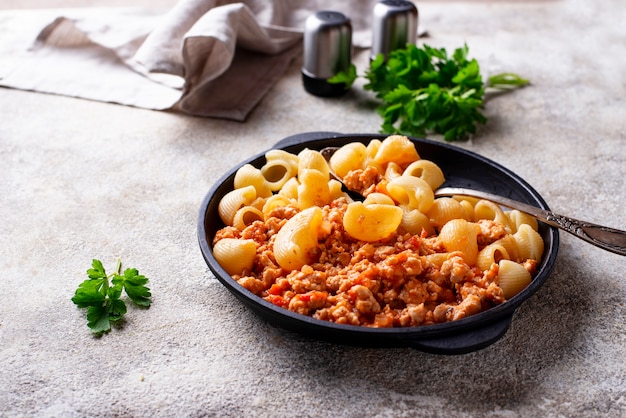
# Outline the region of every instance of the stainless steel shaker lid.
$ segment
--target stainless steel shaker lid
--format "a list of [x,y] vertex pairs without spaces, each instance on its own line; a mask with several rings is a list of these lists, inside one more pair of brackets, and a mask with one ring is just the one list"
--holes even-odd
[[319,79],[327,79],[342,71],[347,71],[351,65],[352,45],[352,28],[350,19],[340,12],[330,11],[318,11],[308,17],[305,23],[303,62],[302,72],[308,76]]
[[411,1],[399,0],[384,0],[379,2],[374,6],[372,24],[372,44],[370,56],[373,60],[380,52],[386,56],[391,51],[395,49],[403,48],[409,43],[415,43],[417,35],[418,13],[416,6]]

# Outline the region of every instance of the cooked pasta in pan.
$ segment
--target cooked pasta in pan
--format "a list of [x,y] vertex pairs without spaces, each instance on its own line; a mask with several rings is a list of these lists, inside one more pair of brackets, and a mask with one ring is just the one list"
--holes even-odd
[[[382,140],[349,143],[335,152],[328,162],[317,150],[305,149],[297,155],[280,150],[268,151],[265,165],[259,169],[245,164],[235,175],[235,189],[224,196],[217,207],[224,225],[213,237],[213,254],[222,267],[242,286],[269,302],[294,312],[337,323],[376,327],[399,327],[425,325],[461,319],[502,303],[514,296],[530,283],[543,254],[543,242],[535,219],[517,211],[506,211],[491,202],[467,198],[434,198],[434,190],[445,182],[444,174],[434,162],[421,159],[413,143],[406,137],[395,135]],[[353,201],[330,173],[338,175],[349,188],[366,196],[363,202]]]

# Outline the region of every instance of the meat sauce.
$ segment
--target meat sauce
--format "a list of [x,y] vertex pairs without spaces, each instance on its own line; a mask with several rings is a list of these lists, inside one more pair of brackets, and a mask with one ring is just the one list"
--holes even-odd
[[[489,270],[482,271],[465,263],[461,253],[447,253],[436,236],[412,235],[400,229],[388,238],[372,243],[355,240],[345,232],[342,222],[348,203],[345,198],[340,198],[322,208],[326,225],[312,256],[316,261],[292,271],[281,268],[274,258],[273,242],[278,231],[299,210],[292,206],[281,206],[273,210],[265,221],[256,221],[241,231],[231,227],[222,228],[214,238],[214,243],[223,238],[253,239],[257,246],[257,254],[252,269],[233,277],[239,284],[260,297],[282,308],[318,319],[343,324],[373,327],[406,327],[433,324],[456,320],[478,313],[504,302],[503,290],[498,286],[498,264],[493,264]],[[489,220],[481,220],[478,241],[482,248],[500,238],[506,233],[502,224]],[[528,263],[524,266],[531,271],[536,265]],[[445,257],[431,257],[439,253],[446,253]],[[364,177],[363,184],[370,183]]]

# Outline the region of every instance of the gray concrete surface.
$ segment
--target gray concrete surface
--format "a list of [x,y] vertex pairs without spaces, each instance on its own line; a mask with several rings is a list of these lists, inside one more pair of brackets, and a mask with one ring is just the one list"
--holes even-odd
[[[409,417],[626,416],[626,260],[562,233],[557,266],[546,284],[516,312],[510,331],[494,345],[472,354],[451,357],[427,354],[408,348],[383,349],[332,345],[278,329],[246,310],[213,276],[202,259],[196,240],[196,221],[201,200],[219,175],[247,156],[260,152],[285,136],[305,131],[377,132],[380,120],[369,105],[369,96],[357,90],[337,101],[308,96],[301,87],[298,61],[290,69],[245,123],[205,119],[9,89],[0,90],[0,370],[0,416],[76,417],[87,416],[208,416]],[[553,209],[578,218],[626,229],[626,148],[626,26],[622,25],[626,7],[620,0],[589,2],[573,1],[420,3],[421,22],[428,27],[430,45],[454,48],[466,41],[485,72],[516,71],[532,80],[531,87],[489,100],[486,111],[489,121],[473,140],[457,144],[494,160],[522,176],[542,194]],[[149,311],[130,308],[125,325],[100,338],[91,337],[83,313],[69,301],[94,257],[111,269],[118,257],[150,278],[154,302]],[[71,5],[97,6],[97,2],[73,1]],[[8,1],[0,7],[20,7],[20,1]],[[28,2],[34,7],[44,7],[46,2]]]

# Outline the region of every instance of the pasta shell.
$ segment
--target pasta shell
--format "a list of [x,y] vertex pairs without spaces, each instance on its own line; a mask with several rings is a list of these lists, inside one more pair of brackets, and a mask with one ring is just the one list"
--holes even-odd
[[245,271],[249,271],[252,269],[256,255],[256,243],[252,240],[247,240],[232,238],[224,238],[216,243],[213,248],[213,255],[218,262],[231,276],[236,275],[240,275]]
[[377,139],[373,139],[367,144],[366,149],[366,162],[373,162],[379,150],[381,145],[382,145],[382,141]]
[[298,187],[300,183],[297,178],[293,177],[286,182],[278,193],[283,196],[290,199],[298,199]]
[[261,169],[261,173],[266,180],[271,191],[279,191],[286,182],[297,174],[297,167],[293,167],[286,161],[278,160],[274,160],[266,163]]
[[498,264],[502,259],[510,260],[509,254],[505,247],[497,243],[493,243],[483,248],[478,254],[476,262],[476,266],[482,271],[489,270],[492,264]]
[[516,232],[518,230],[520,225],[525,224],[531,226],[534,230],[538,230],[538,223],[536,219],[530,215],[529,215],[518,210],[512,210],[504,213],[509,218],[510,224],[513,230],[512,232]]
[[388,237],[396,231],[402,220],[402,209],[394,205],[378,204],[365,205],[360,202],[349,203],[343,219],[343,226],[347,233],[355,239],[370,242],[378,241]]
[[338,181],[335,179],[330,179],[328,182],[328,186],[330,195],[330,199],[331,201],[345,195],[342,183]]
[[405,166],[415,161],[420,159],[413,143],[406,136],[396,135],[391,135],[384,139],[377,151],[374,161],[380,164],[385,164],[390,162],[394,162],[401,166]]
[[472,211],[473,211],[473,207],[482,199],[466,196],[455,195],[452,197],[462,203],[466,202],[472,207]]
[[218,213],[223,223],[226,225],[232,226],[235,213],[242,207],[250,204],[256,197],[256,189],[252,186],[247,186],[242,188],[233,190],[224,195],[218,205]]
[[249,206],[251,206],[257,209],[262,210],[263,207],[266,201],[266,198],[258,198],[258,197],[252,201]]
[[463,218],[471,222],[475,222],[474,215],[474,206],[471,202],[467,200],[464,200],[454,199],[458,201],[461,206],[463,210],[464,214]]
[[521,224],[518,229],[518,230],[513,236],[517,244],[520,261],[523,261],[527,259],[533,259],[540,263],[543,253],[544,247],[544,243],[541,235],[530,226],[526,224]]
[[427,214],[433,224],[434,225],[439,228],[452,219],[465,218],[466,212],[458,201],[452,198],[445,197],[435,199],[432,206]]
[[314,261],[314,255],[313,251],[316,247],[318,243],[319,228],[321,227],[323,217],[321,208],[314,206],[297,214],[288,220],[276,235],[274,243],[274,255],[277,262],[281,267],[287,270],[292,270],[299,269],[306,264],[309,264]]
[[300,209],[305,209],[314,206],[323,206],[330,202],[330,193],[328,176],[314,169],[306,169],[299,173],[300,184],[298,187],[298,205]]
[[401,224],[402,229],[414,235],[421,235],[422,231],[426,232],[427,236],[435,235],[435,230],[430,221],[428,216],[416,209],[408,210],[404,208]]
[[508,233],[512,233],[513,232],[510,224],[509,219],[504,213],[501,207],[494,203],[490,201],[484,200],[479,200],[474,207],[474,219],[476,220],[485,219],[492,220],[499,223],[503,225]]
[[298,166],[298,177],[306,170],[315,170],[321,172],[326,177],[325,181],[327,182],[330,178],[329,173],[329,168],[325,158],[324,158],[320,152],[308,149],[305,149],[298,154],[299,163]]
[[254,187],[258,197],[270,197],[272,194],[269,184],[263,175],[260,170],[250,164],[246,164],[238,169],[234,178],[234,188],[237,189],[252,185]]
[[401,176],[392,180],[387,184],[386,189],[390,196],[402,206],[406,206],[412,209],[417,209],[423,213],[428,213],[434,202],[434,194],[431,187],[423,180],[417,177]]
[[264,217],[263,212],[257,208],[252,206],[244,206],[235,213],[233,220],[233,226],[241,231],[256,221],[263,221]]
[[398,177],[402,175],[403,171],[402,169],[397,163],[393,162],[389,162],[386,167],[384,176],[387,180],[391,180]]
[[433,190],[438,188],[446,181],[443,173],[439,166],[433,162],[428,160],[419,160],[412,163],[406,168],[402,174],[403,175],[418,177],[427,182]]
[[504,247],[509,255],[509,259],[515,261],[520,261],[519,256],[518,246],[516,241],[513,235],[508,234],[496,241],[492,244],[502,245],[500,246]]
[[442,243],[448,252],[460,251],[463,255],[465,262],[470,265],[475,265],[478,254],[477,236],[481,229],[477,224],[469,222],[463,219],[456,219],[448,222],[442,227],[439,236]]
[[274,161],[279,161],[286,162],[290,167],[289,171],[295,174],[297,171],[299,160],[297,155],[290,153],[284,150],[277,149],[273,149],[266,152],[265,157],[267,163]]
[[362,169],[366,154],[366,146],[362,143],[358,142],[354,142],[345,145],[338,149],[331,157],[329,163],[333,171],[341,178],[345,177],[351,170]]
[[368,194],[368,195],[363,202],[363,204],[367,205],[372,204],[382,204],[395,205],[395,203],[392,198],[385,194],[383,193],[376,192]]
[[501,260],[499,263],[499,272],[498,270],[499,285],[506,299],[509,299],[514,296],[526,287],[531,281],[531,275],[522,265],[509,260]]

